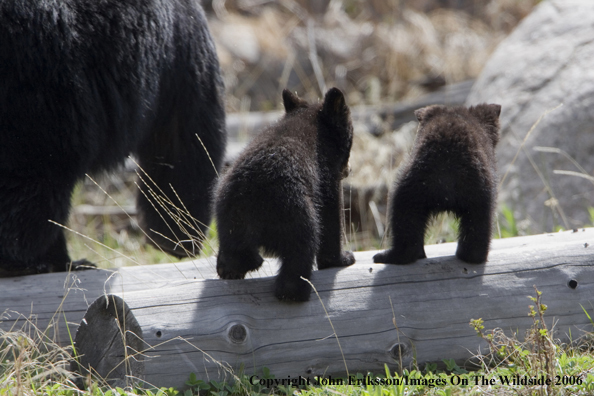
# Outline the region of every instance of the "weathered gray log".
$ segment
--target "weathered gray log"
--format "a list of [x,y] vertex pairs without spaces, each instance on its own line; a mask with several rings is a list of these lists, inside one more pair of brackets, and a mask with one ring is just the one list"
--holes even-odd
[[[56,273],[7,278],[0,278],[0,329],[4,331],[17,330],[28,326],[29,320],[49,337],[61,345],[68,345],[70,341],[66,322],[71,334],[75,333],[90,304],[100,296],[110,294],[121,294],[141,290],[154,290],[169,286],[176,281],[191,279],[203,279],[216,278],[215,258],[204,259],[167,264],[147,265],[105,270],[88,270],[69,273]],[[267,261],[262,269],[251,276],[270,276],[275,272]]]
[[[69,333],[74,334],[91,303],[102,295],[114,294],[123,295],[130,292],[142,290],[154,290],[170,287],[178,281],[200,279],[216,279],[216,258],[210,257],[204,259],[174,263],[125,267],[114,269],[88,270],[69,273],[56,273],[7,278],[0,278],[0,329],[4,331],[16,330],[25,327],[30,321],[49,337],[61,345],[68,345],[70,341]],[[259,271],[248,274],[248,278],[269,277],[276,273],[278,265],[275,259],[267,259]],[[428,254],[436,256],[447,251],[447,245],[428,246]]]
[[[518,332],[520,339],[533,322],[527,315],[531,303],[527,296],[535,296],[534,285],[542,292],[542,303],[548,305],[546,321],[549,326],[555,323],[554,336],[565,341],[570,331],[574,340],[592,327],[581,306],[592,310],[594,293],[594,228],[574,231],[494,241],[487,265],[468,265],[453,257],[456,244],[429,246],[427,252],[431,257],[406,266],[372,264],[373,251],[356,253],[357,264],[347,268],[315,271],[311,279],[319,294],[306,303],[281,303],[273,297],[273,278],[228,281],[220,280],[193,280],[178,282],[171,287],[119,294],[142,330],[143,356],[136,354],[137,368],[127,371],[131,378],[142,378],[153,385],[182,387],[191,372],[204,379],[229,378],[230,373],[259,374],[263,367],[269,367],[277,378],[321,375],[334,376],[357,372],[383,372],[385,363],[395,371],[401,354],[403,367],[410,365],[415,357],[418,364],[452,358],[462,363],[480,350],[487,351],[486,345],[469,325],[471,319],[483,318],[486,329],[499,327],[510,333]],[[103,355],[124,357],[123,346],[105,345],[103,350],[87,350],[80,346],[77,351],[86,356],[86,364],[94,368],[105,367]],[[89,333],[85,326],[103,326],[97,317],[102,312],[90,309],[75,341],[79,345],[94,345],[84,335]],[[125,378],[111,376],[113,380],[125,381]],[[120,333],[106,336],[111,340]]]

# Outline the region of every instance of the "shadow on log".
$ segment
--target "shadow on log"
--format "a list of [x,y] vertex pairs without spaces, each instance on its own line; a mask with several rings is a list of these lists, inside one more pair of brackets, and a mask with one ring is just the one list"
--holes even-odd
[[[182,387],[192,372],[202,379],[228,379],[234,374],[258,375],[267,366],[277,378],[336,376],[359,372],[383,372],[385,363],[392,370],[414,364],[452,359],[462,364],[479,351],[488,352],[487,346],[469,325],[470,319],[483,318],[486,329],[501,328],[508,333],[516,332],[521,339],[533,322],[528,314],[535,286],[543,293],[542,302],[548,306],[546,318],[549,328],[554,323],[554,337],[567,342],[570,331],[574,340],[584,331],[591,331],[593,327],[581,308],[592,309],[594,290],[594,254],[592,248],[594,228],[579,231],[495,240],[487,265],[469,265],[454,258],[456,243],[427,246],[428,258],[406,266],[372,264],[373,252],[356,252],[357,264],[347,268],[314,271],[312,281],[320,295],[305,303],[281,303],[273,297],[273,278],[269,277],[233,281],[217,280],[192,280],[176,282],[168,287],[120,294],[129,309],[126,316],[133,316],[141,330],[135,335],[142,340],[144,361],[126,373],[134,380],[141,378],[152,385]],[[82,327],[76,338],[77,352],[85,356],[86,362],[97,369],[106,359],[95,360],[94,356],[124,356],[123,344],[103,341],[97,335],[101,330],[91,331]],[[105,312],[102,299],[99,311],[90,309],[85,316],[86,326],[103,327],[102,321],[114,321]],[[125,382],[122,370],[109,376],[114,380]]]

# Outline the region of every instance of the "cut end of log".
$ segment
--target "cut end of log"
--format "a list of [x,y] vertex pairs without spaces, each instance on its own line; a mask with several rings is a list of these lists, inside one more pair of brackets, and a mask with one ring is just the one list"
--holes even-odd
[[136,382],[144,374],[144,364],[143,357],[139,352],[144,349],[144,345],[141,328],[127,304],[120,297],[113,295],[103,295],[93,302],[87,311],[77,331],[75,339],[76,360],[72,364],[71,370],[78,373],[84,378],[90,374],[103,379],[111,386],[126,386],[129,378],[134,378]]

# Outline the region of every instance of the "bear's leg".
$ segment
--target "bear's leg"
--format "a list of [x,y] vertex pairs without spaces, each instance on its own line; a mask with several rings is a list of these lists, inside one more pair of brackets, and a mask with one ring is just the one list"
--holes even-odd
[[373,259],[375,263],[400,264],[407,264],[412,263],[418,259],[426,258],[424,247],[424,235],[431,212],[425,207],[422,197],[415,194],[413,190],[401,185],[395,192],[392,198],[392,205],[390,218],[392,233],[392,247],[386,251],[376,254]]
[[[146,140],[140,144],[138,151],[139,163],[148,176],[141,175],[149,185],[140,187],[150,198],[141,193],[138,194],[137,204],[140,210],[140,222],[151,243],[161,248],[166,252],[178,257],[198,256],[211,219],[211,190],[222,164],[225,146],[224,114],[219,102],[207,103],[204,98],[187,95],[181,100],[185,104],[180,106],[166,124],[157,126]],[[158,203],[150,196],[149,187],[159,196],[166,195],[168,199]],[[195,108],[189,109],[189,104],[184,102],[190,102]]]
[[57,239],[47,250],[42,260],[42,264],[43,268],[47,268],[47,272],[76,271],[90,269],[95,269],[97,268],[95,264],[83,258],[75,261],[70,261],[70,260],[67,250],[67,246],[64,232],[63,230],[59,230]]
[[275,281],[275,289],[274,294],[279,300],[288,301],[296,301],[300,302],[309,300],[311,292],[311,287],[306,281],[300,278],[310,279],[312,271],[315,255],[315,247],[296,242],[295,249],[287,249],[280,254],[281,263],[281,267]]
[[320,221],[322,225],[320,232],[320,241],[319,250],[316,256],[317,265],[319,270],[334,267],[343,267],[352,265],[355,261],[354,254],[350,251],[342,251],[342,239],[344,227],[344,220],[342,212],[343,206],[343,199],[340,179],[337,181],[326,181],[321,183],[322,187],[326,189],[322,193],[322,206],[320,212]]
[[242,279],[245,277],[246,273],[257,269],[263,264],[263,259],[256,248],[234,249],[221,246],[221,247],[217,256],[217,272],[220,278],[225,279]]
[[[274,295],[280,300],[291,301],[308,301],[312,289],[309,284],[300,277],[310,279],[317,251],[320,241],[320,228],[313,201],[306,198],[302,205],[287,207],[283,206],[277,207],[270,219],[264,226],[261,243],[266,250],[275,253],[280,259],[281,265],[275,281]],[[276,218],[281,221],[271,221]]]
[[[140,212],[140,223],[145,231],[150,242],[172,255],[179,257],[194,257],[199,255],[210,221],[211,191],[223,158],[224,142],[224,133],[221,127],[213,121],[198,120],[188,115],[175,115],[168,125],[153,130],[150,137],[141,144],[138,151],[139,163],[146,175],[141,172],[141,177],[148,185],[140,185],[145,194],[139,192],[137,202]],[[167,198],[157,203],[149,191],[149,187],[161,198],[164,194]],[[199,131],[204,147],[196,135]]]
[[486,262],[487,260],[491,238],[492,216],[492,210],[489,200],[481,200],[478,205],[474,205],[464,211],[456,214],[460,219],[459,235],[456,256],[464,262],[477,264]]
[[68,270],[71,264],[67,249],[66,241],[65,236],[63,230],[57,229],[58,233],[57,238],[51,246],[46,251],[43,258],[43,262],[47,263],[48,272],[56,272]]
[[138,146],[137,153],[141,167],[149,176],[142,176],[144,180],[152,179],[158,188],[148,182],[151,188],[160,196],[165,194],[172,203],[155,203],[146,186],[140,186],[149,196],[139,193],[137,200],[141,225],[146,232],[150,243],[177,257],[193,257],[199,254],[211,219],[212,188],[222,167],[226,144],[226,138],[223,84],[214,45],[208,31],[206,20],[198,2],[180,2],[176,24],[180,24],[179,37],[173,37],[176,49],[173,65],[168,66],[160,81],[157,113],[149,134]]
[[63,271],[67,270],[70,262],[63,230],[57,225],[50,222],[52,220],[60,224],[66,224],[70,205],[70,195],[75,182],[66,182],[60,179],[66,172],[56,173],[56,177],[47,176],[27,179],[23,179],[19,177],[0,176],[0,276],[17,276],[30,274]]
[[249,222],[239,221],[234,221],[230,212],[222,211],[217,218],[219,241],[219,251],[217,257],[217,273],[223,279],[243,279],[248,271],[256,270],[262,265],[263,260],[258,251],[258,246],[257,242],[253,237],[257,234],[253,229],[249,229]]

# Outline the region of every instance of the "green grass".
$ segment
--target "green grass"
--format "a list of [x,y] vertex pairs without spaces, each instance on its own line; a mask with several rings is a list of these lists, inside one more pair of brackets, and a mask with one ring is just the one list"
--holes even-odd
[[519,234],[514,214],[512,210],[507,206],[503,205],[501,209],[501,213],[498,219],[498,230],[495,237],[505,238],[512,237],[520,235]]
[[457,239],[459,227],[459,221],[453,214],[444,212],[436,216],[431,222],[425,234],[425,244],[432,244],[450,242],[455,242]]

